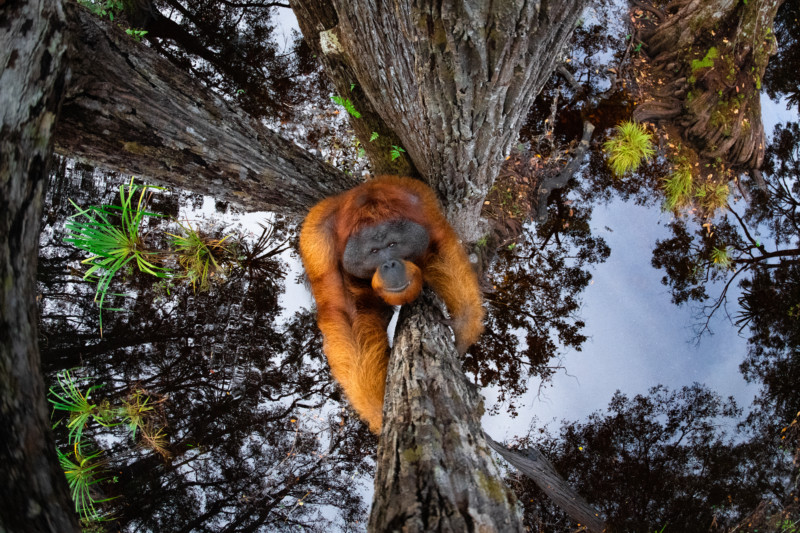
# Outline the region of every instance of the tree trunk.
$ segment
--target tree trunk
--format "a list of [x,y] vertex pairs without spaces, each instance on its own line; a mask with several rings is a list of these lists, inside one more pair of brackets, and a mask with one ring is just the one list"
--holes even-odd
[[54,441],[49,430],[49,419],[37,345],[36,272],[43,188],[52,154],[52,128],[58,116],[63,89],[69,77],[65,61],[64,16],[60,2],[44,0],[0,3],[0,102],[0,275],[0,423],[0,463],[3,469],[3,481],[0,490],[0,531],[78,531],[78,524],[71,503],[64,474],[56,458]]
[[669,82],[652,92],[652,97],[635,109],[634,116],[639,121],[667,119],[680,126],[682,136],[702,159],[713,164],[723,160],[727,166],[739,169],[757,168],[762,164],[765,147],[765,137],[761,118],[760,95],[761,81],[770,55],[776,52],[776,44],[772,30],[774,18],[783,0],[771,0],[744,2],[737,0],[693,0],[679,2],[680,8],[645,38],[648,53],[653,59],[652,79],[661,78]]
[[[320,44],[324,53],[347,65],[349,69],[327,69],[338,87],[355,83],[389,129],[393,130],[419,172],[444,200],[448,218],[465,241],[473,242],[481,236],[478,221],[482,203],[534,99],[555,68],[585,0],[481,2],[429,2],[345,0],[292,0],[291,4],[301,22],[307,42]],[[335,79],[344,75],[354,77],[346,80]]]
[[355,186],[358,181],[318,159],[290,141],[284,139],[206,88],[152,50],[131,38],[115,25],[99,19],[71,2],[65,6],[71,36],[69,58],[74,80],[68,89],[56,131],[56,151],[89,164],[146,178],[149,182],[189,190],[242,206],[248,210],[269,210],[300,215],[319,200]]
[[[328,33],[322,31],[335,27],[338,19],[333,5],[328,1],[292,1],[291,5],[307,43],[321,63],[339,95],[350,100],[356,110],[360,113],[361,118],[349,120],[369,160],[373,173],[377,175],[385,174],[417,177],[419,174],[407,152],[401,152],[399,157],[393,160],[390,155],[394,146],[400,146],[402,142],[374,108],[361,87],[356,83],[357,77],[351,66],[339,54],[329,53],[330,45],[327,38],[319,37]],[[378,138],[373,140],[373,132],[378,134]],[[323,39],[327,43],[323,48]]]
[[[75,530],[74,517],[63,511],[68,503],[61,472],[54,460],[35,340],[35,271],[42,185],[51,148],[50,129],[55,127],[58,151],[84,161],[238,203],[250,209],[302,210],[318,199],[348,187],[355,181],[330,168],[249,118],[110,25],[92,19],[72,4],[65,5],[75,75],[63,108],[63,120],[56,122],[59,101],[66,82],[58,2],[37,10],[38,3],[0,2],[4,21],[13,21],[0,31],[2,140],[1,191],[3,294],[0,427],[11,429],[11,437],[3,439],[2,452],[11,478],[0,504],[5,529]],[[480,205],[535,96],[552,71],[585,0],[555,0],[551,2],[461,2],[439,5],[333,0],[336,19],[326,50],[346,62],[363,92],[386,132],[394,132],[416,168],[440,193],[450,217],[465,239],[476,240]],[[520,530],[521,524],[513,496],[502,484],[481,433],[477,395],[469,390],[437,308],[427,299],[413,307],[412,319],[402,326],[392,373],[384,439],[379,450],[378,497],[393,496],[374,506],[373,529],[409,528],[451,530]],[[418,343],[413,350],[404,338],[410,335]]]
[[375,532],[523,531],[520,512],[513,493],[505,485],[481,430],[482,404],[475,386],[469,382],[461,369],[449,329],[442,322],[443,307],[431,291],[427,288],[421,297],[410,306],[403,306],[399,323],[403,324],[396,339],[389,366],[383,428],[378,449],[374,499],[368,531]]
[[[450,221],[464,240],[472,243],[481,236],[479,216],[483,200],[520,128],[534,98],[554,70],[585,1],[569,0],[541,3],[517,1],[501,2],[426,2],[342,0],[290,0],[307,42],[318,52],[340,95],[349,97],[365,118],[349,118],[363,146],[368,144],[370,131],[391,131],[413,162],[413,167],[438,192]],[[384,411],[384,426],[379,445],[374,499],[369,531],[519,531],[522,527],[514,497],[503,484],[480,429],[479,397],[467,382],[459,364],[450,335],[441,325],[441,312],[428,295],[401,314],[399,339],[391,355]],[[375,150],[368,152],[373,168],[380,168],[386,156]]]

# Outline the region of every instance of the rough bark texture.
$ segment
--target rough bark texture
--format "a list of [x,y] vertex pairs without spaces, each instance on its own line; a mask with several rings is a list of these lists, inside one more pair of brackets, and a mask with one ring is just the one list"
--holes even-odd
[[545,493],[581,527],[585,527],[589,531],[593,533],[601,533],[607,530],[605,524],[596,511],[560,476],[550,461],[536,447],[518,451],[510,450],[501,444],[486,436],[486,440],[489,446],[523,474],[534,480],[539,488]]
[[417,169],[446,201],[447,216],[464,239],[473,241],[480,237],[477,224],[482,202],[520,128],[533,99],[550,76],[573,29],[585,0],[561,0],[541,3],[518,0],[503,2],[411,2],[399,0],[328,0],[293,0],[292,5],[298,14],[315,13],[314,4],[332,4],[336,14],[308,22],[305,28],[315,28],[315,33],[305,35],[308,41],[319,41],[321,32],[327,29],[325,41],[337,43],[326,51],[349,65],[356,82],[378,114],[395,133]]
[[357,181],[323,162],[288,140],[284,139],[215,94],[147,47],[131,38],[116,26],[92,16],[76,5],[68,4],[66,8],[71,37],[69,57],[74,79],[65,98],[61,118],[56,129],[56,150],[60,153],[94,165],[143,177],[148,181],[201,193],[254,210],[267,210],[302,214],[318,200],[357,185]]
[[635,109],[634,116],[638,121],[669,120],[681,127],[683,138],[690,143],[701,158],[713,161],[719,158],[729,166],[741,169],[758,168],[763,161],[765,142],[759,95],[760,84],[769,58],[777,49],[772,28],[775,15],[783,0],[770,0],[747,2],[736,0],[692,0],[685,2],[646,38],[648,55],[653,58],[652,78],[663,78],[667,83],[651,92],[653,97]]
[[482,432],[480,397],[461,369],[449,328],[442,323],[442,306],[427,288],[418,300],[401,311],[400,328],[390,360],[384,414],[385,421],[378,448],[375,494],[368,530],[374,532],[463,532],[522,531],[521,515],[514,495],[505,485]]
[[[358,120],[350,116],[350,122],[369,160],[374,174],[379,175],[383,174],[407,176],[419,176],[407,152],[394,160],[390,156],[393,146],[402,144],[397,136],[376,111],[360,86],[356,83],[357,78],[353,70],[339,53],[330,53],[330,31],[321,38],[321,32],[336,26],[338,18],[335,10],[330,1],[297,1],[291,0],[291,4],[302,32],[306,37],[306,41],[321,62],[338,95],[349,99],[361,116]],[[378,138],[370,142],[373,132],[378,133]]]
[[3,476],[0,492],[0,531],[65,531],[79,531],[64,477],[56,458],[54,442],[49,430],[49,420],[37,344],[36,285],[35,281],[42,202],[42,190],[52,152],[52,128],[58,115],[60,100],[69,75],[64,60],[64,15],[59,1],[32,0],[27,2],[0,2],[0,154],[0,329],[0,460]]

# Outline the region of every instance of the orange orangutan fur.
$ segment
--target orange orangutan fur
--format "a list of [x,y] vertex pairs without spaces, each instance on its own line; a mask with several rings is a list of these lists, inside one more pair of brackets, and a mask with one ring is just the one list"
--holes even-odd
[[[408,303],[418,296],[423,280],[443,299],[450,314],[458,348],[462,353],[477,340],[483,329],[484,312],[477,278],[455,232],[442,214],[436,196],[428,186],[416,179],[388,176],[380,176],[347,192],[324,200],[311,209],[304,222],[300,237],[300,251],[317,306],[318,324],[324,336],[323,347],[333,376],[341,385],[353,407],[376,434],[380,431],[388,360],[387,327],[392,315],[391,305]],[[341,261],[348,238],[359,230],[376,224],[405,219],[420,224],[428,231],[430,239],[427,251],[412,264],[406,261],[407,272],[412,279],[411,286],[402,293],[382,293],[380,276],[374,276],[372,281],[356,279],[342,270]]]

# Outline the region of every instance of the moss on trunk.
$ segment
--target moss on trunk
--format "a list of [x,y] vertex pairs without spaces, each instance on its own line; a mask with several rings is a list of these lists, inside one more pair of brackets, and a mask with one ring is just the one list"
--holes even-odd
[[652,58],[648,68],[652,79],[659,78],[666,82],[649,90],[649,98],[635,110],[634,117],[641,121],[668,120],[680,130],[682,141],[697,153],[700,159],[729,169],[744,170],[759,167],[763,160],[765,141],[759,96],[761,81],[769,58],[777,50],[772,30],[773,20],[783,0],[676,0],[667,5],[668,18],[645,37],[648,52]]

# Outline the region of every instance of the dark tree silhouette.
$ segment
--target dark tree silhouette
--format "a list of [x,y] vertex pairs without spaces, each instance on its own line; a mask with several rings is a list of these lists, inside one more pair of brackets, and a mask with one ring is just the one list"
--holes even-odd
[[[53,0],[27,4],[3,3],[0,16],[11,23],[0,28],[0,47],[3,57],[2,94],[20,95],[1,125],[4,228],[1,247],[4,282],[2,356],[3,424],[16,439],[4,439],[1,458],[12,474],[0,500],[4,528],[38,530],[73,531],[63,480],[50,449],[34,319],[35,242],[41,218],[41,186],[47,172],[54,134],[58,151],[110,169],[136,173],[175,186],[218,196],[223,201],[263,208],[278,207],[296,215],[313,202],[355,182],[279,136],[111,24],[97,22],[74,4]],[[293,6],[301,21],[316,21],[304,28],[308,44],[325,42],[324,53],[347,65],[354,76],[345,82],[358,84],[383,125],[381,131],[393,130],[416,170],[439,192],[452,223],[469,242],[480,237],[479,215],[482,201],[522,123],[523,115],[548,77],[572,31],[583,0],[560,0],[542,4],[512,3],[499,10],[488,2],[441,6],[434,4],[375,5],[356,2],[298,2]],[[460,501],[461,487],[449,486],[431,470],[438,462],[418,463],[411,471],[420,478],[417,497],[430,490],[437,495],[398,514],[400,501],[378,501],[374,509],[424,528],[444,498],[476,529],[512,530],[520,527],[512,498],[495,498],[496,468],[487,458],[482,434],[472,418],[432,431],[403,432],[389,423],[385,428],[399,438],[390,440],[401,449],[427,449],[447,464],[458,464],[484,481],[469,502]],[[477,411],[472,398],[444,395],[442,389],[422,389],[425,383],[403,374],[400,389],[415,391],[406,400],[419,402],[434,395],[436,405],[450,412]],[[451,352],[430,366],[430,382],[457,382]],[[446,328],[429,328],[426,342],[451,347]],[[408,359],[422,351],[419,336],[398,355]],[[338,88],[342,83],[341,70],[327,69]],[[402,454],[407,467],[417,455]],[[419,315],[433,317],[431,305]],[[454,447],[441,445],[444,435]],[[408,493],[402,503],[415,500]]]
[[[566,475],[595,506],[605,512],[610,530],[620,532],[658,531],[662,529],[690,532],[725,531],[738,523],[764,500],[784,500],[789,494],[786,481],[792,470],[791,457],[776,453],[779,443],[777,428],[772,424],[772,433],[743,441],[734,431],[724,432],[719,426],[727,424],[733,429],[733,422],[741,413],[732,399],[724,400],[700,384],[695,384],[673,392],[659,385],[646,394],[631,398],[617,391],[605,412],[598,411],[582,422],[564,422],[556,435],[546,432],[528,436],[526,443],[536,442],[562,474]],[[513,484],[525,509],[526,524],[534,531],[555,531],[567,528],[563,513],[541,497],[538,489],[526,479],[514,475]]]

